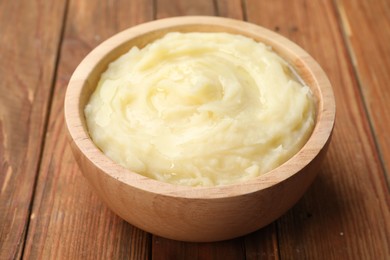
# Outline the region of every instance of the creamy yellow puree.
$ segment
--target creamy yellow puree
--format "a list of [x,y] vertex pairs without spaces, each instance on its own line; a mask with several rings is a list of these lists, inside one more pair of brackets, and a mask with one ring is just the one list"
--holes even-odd
[[287,63],[267,46],[244,36],[221,33],[175,33],[170,33],[141,49],[134,47],[128,52],[110,64],[108,68],[102,75],[97,87],[85,109],[85,114],[90,135],[97,146],[112,160],[140,174],[162,181],[180,185],[203,186],[224,185],[248,180],[274,169],[289,159],[305,144],[313,129],[315,113],[314,103],[309,87],[305,86],[294,76]]

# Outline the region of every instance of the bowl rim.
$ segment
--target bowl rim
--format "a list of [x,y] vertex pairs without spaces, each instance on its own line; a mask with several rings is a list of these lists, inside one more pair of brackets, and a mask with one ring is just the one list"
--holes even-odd
[[[164,196],[198,199],[215,199],[245,195],[272,187],[288,179],[293,176],[305,167],[315,158],[328,142],[334,126],[335,116],[335,101],[331,84],[325,73],[317,62],[303,49],[288,39],[272,31],[257,25],[243,21],[229,18],[206,16],[185,16],[160,19],[134,26],[110,37],[95,48],[83,59],[74,72],[70,80],[65,94],[64,113],[69,136],[71,140],[87,159],[108,176],[122,183],[147,192]],[[82,90],[98,63],[112,50],[118,48],[125,43],[149,33],[165,31],[171,31],[198,25],[205,26],[214,26],[221,29],[230,30],[247,35],[261,36],[265,44],[271,45],[274,50],[282,49],[291,54],[290,58],[299,61],[300,66],[310,73],[310,77],[318,90],[319,101],[317,105],[317,120],[311,135],[303,147],[290,159],[276,168],[255,178],[241,182],[218,186],[204,187],[181,186],[152,179],[134,172],[114,162],[101,152],[90,138],[82,119],[84,113],[80,106],[80,98]]]

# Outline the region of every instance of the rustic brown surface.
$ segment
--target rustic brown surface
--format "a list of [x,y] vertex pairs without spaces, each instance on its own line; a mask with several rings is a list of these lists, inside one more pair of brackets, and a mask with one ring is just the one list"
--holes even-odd
[[149,251],[149,234],[134,228],[109,211],[91,190],[79,171],[68,145],[63,115],[63,101],[67,83],[75,68],[87,53],[104,39],[130,26],[152,19],[153,13],[151,4],[146,1],[124,1],[104,2],[99,0],[86,2],[74,0],[69,2],[65,32],[60,55],[60,59],[47,132],[46,140],[31,217],[30,225],[24,255],[24,259],[147,259]]
[[354,73],[363,96],[375,136],[379,151],[379,155],[385,168],[386,168],[388,184],[390,188],[390,137],[389,133],[390,115],[390,90],[389,86],[390,78],[390,46],[389,42],[390,36],[390,2],[387,0],[377,0],[373,2],[365,1],[357,1],[337,0],[336,3],[341,24],[351,61],[354,67]]
[[[334,87],[337,105],[336,126],[331,147],[319,177],[304,198],[287,214],[278,221],[279,245],[280,255],[300,259],[331,259],[382,258],[390,255],[389,247],[390,241],[390,227],[389,196],[384,175],[364,111],[364,105],[361,99],[358,85],[349,60],[347,48],[344,43],[336,10],[331,1],[292,1],[289,7],[282,1],[267,2],[247,1],[255,10],[263,10],[265,15],[259,16],[249,10],[248,20],[277,30],[302,46],[317,59],[327,73]],[[289,14],[272,19],[272,12]]]
[[216,9],[216,1],[204,0],[191,1],[169,0],[155,0],[156,18],[160,19],[161,18],[184,15],[211,15],[209,16],[215,15]]
[[[67,13],[64,1],[42,1],[38,3],[31,1],[0,1],[0,8],[0,142],[0,259],[18,258],[23,252],[25,259],[49,258],[54,259],[131,259],[175,257],[179,259],[198,257],[205,259],[224,256],[228,253],[238,258],[257,259],[362,259],[388,259],[390,239],[390,198],[385,176],[390,168],[389,136],[390,129],[388,84],[389,80],[389,5],[387,0],[361,1],[257,1],[253,0],[233,1],[179,1],[158,0],[154,1],[82,1],[70,0]],[[238,18],[245,17],[250,21],[279,32],[302,46],[317,59],[327,73],[334,87],[337,105],[337,122],[329,152],[319,177],[301,201],[283,217],[266,228],[244,237],[232,241],[208,244],[191,244],[167,240],[147,234],[126,223],[109,211],[90,189],[78,169],[66,141],[62,107],[65,88],[72,72],[85,54],[107,37],[129,26],[155,18],[190,14],[220,15]],[[24,251],[23,242],[35,177],[39,173]],[[57,54],[62,26],[66,26],[61,53]],[[49,120],[47,114],[48,100],[51,101]],[[55,60],[59,58],[59,69],[55,70]],[[54,87],[54,94],[51,100],[49,95]],[[61,18],[66,15],[66,24]],[[56,84],[50,84],[55,77]],[[39,151],[44,148],[43,156]]]
[[240,0],[215,0],[215,15],[219,16],[232,18],[234,19],[243,20],[244,15],[243,8],[243,2]]
[[175,241],[163,238],[157,236],[153,236],[152,251],[152,259],[158,260],[171,259],[175,259],[179,260],[186,259],[215,259],[236,260],[245,259],[245,249],[242,238],[238,238],[236,239],[219,242],[209,243],[191,243]]
[[44,1],[37,3],[30,1],[0,1],[0,125],[0,259],[14,259],[22,252],[30,211],[30,206],[40,159],[48,106],[53,79],[55,75],[55,67],[60,40],[65,1]]

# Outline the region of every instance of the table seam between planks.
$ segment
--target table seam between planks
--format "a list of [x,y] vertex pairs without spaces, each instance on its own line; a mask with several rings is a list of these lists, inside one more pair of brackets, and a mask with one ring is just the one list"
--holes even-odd
[[55,85],[57,80],[58,72],[57,74],[58,69],[64,36],[66,24],[69,0],[64,0],[65,4],[63,12],[62,22],[58,44],[56,54],[55,62],[52,74],[53,74],[51,83],[50,92],[48,96],[48,100],[47,105],[45,118],[44,120],[43,133],[39,151],[39,156],[38,165],[35,176],[32,193],[31,199],[28,211],[29,212],[27,220],[25,227],[25,231],[23,237],[22,246],[21,248],[20,259],[23,259],[27,239],[29,232],[30,221],[33,207],[34,203],[34,199],[39,177],[39,174],[42,166],[42,162],[47,136],[47,131],[49,126],[49,122],[53,100]]
[[371,117],[368,106],[368,101],[364,94],[363,90],[363,86],[362,79],[357,66],[356,56],[352,45],[350,40],[348,36],[350,30],[350,26],[344,10],[344,6],[337,0],[333,0],[333,4],[336,13],[338,17],[338,23],[343,37],[344,45],[347,51],[350,64],[352,64],[353,76],[357,82],[359,93],[359,97],[362,101],[364,110],[364,117],[367,118],[370,130],[370,134],[373,138],[375,147],[382,170],[384,176],[387,181],[386,182],[388,191],[390,191],[390,178],[388,170],[386,166],[380,143],[377,136],[377,132],[373,120],[375,120]]

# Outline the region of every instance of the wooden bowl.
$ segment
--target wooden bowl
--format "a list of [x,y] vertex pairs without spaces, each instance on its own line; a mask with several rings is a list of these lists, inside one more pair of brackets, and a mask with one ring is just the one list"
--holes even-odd
[[[229,239],[250,233],[272,222],[293,206],[304,193],[315,177],[328,146],[335,119],[335,103],[331,85],[324,72],[311,56],[295,44],[283,37],[271,31],[249,23],[225,18],[209,17],[179,17],[155,21],[136,26],[117,34],[104,42],[92,51],[81,63],[75,71],[69,83],[65,100],[65,116],[70,136],[72,150],[82,172],[98,194],[114,212],[133,225],[151,233],[171,239],[187,241],[213,241]],[[316,123],[311,137],[300,151],[288,161],[272,171],[246,182],[216,187],[196,187],[178,186],[153,180],[133,172],[113,162],[96,147],[89,136],[84,115],[84,108],[96,86],[102,72],[106,70],[108,64],[126,52],[133,46],[142,47],[170,31],[191,32],[195,31],[208,32],[226,32],[244,35],[271,46],[281,56],[291,64],[312,90],[316,101]]]

